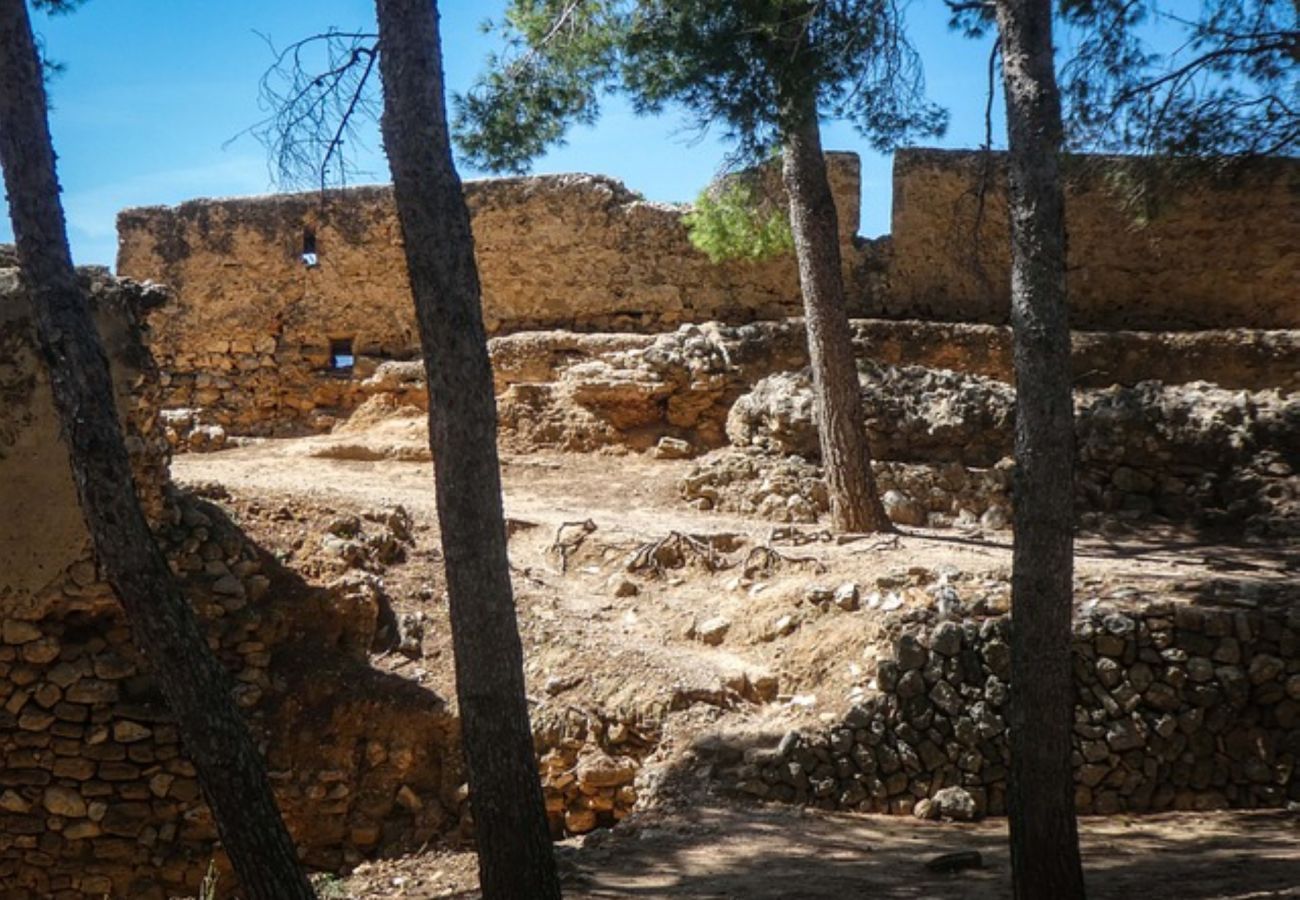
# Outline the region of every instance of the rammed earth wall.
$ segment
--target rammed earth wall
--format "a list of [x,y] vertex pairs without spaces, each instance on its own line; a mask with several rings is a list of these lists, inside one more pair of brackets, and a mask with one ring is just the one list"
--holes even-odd
[[[1221,168],[1164,159],[1157,165],[1132,158],[1075,156],[1066,160],[1066,206],[1071,323],[1074,328],[1103,330],[1136,329],[1165,330],[1215,328],[1295,329],[1300,323],[1300,159],[1266,158]],[[883,314],[892,317],[1004,323],[1009,311],[1009,244],[1004,155],[917,149],[895,153],[891,260]]]
[[[129,209],[119,216],[119,273],[169,284],[176,299],[151,314],[152,348],[161,365],[164,409],[233,434],[285,434],[326,428],[365,398],[358,384],[386,359],[414,359],[419,352],[391,192],[387,187],[358,187],[334,192],[186,202],[182,206]],[[1294,336],[1276,330],[1300,328],[1300,220],[1293,214],[1300,196],[1300,162],[1268,159],[1224,173],[1191,175],[1144,213],[1122,204],[1123,190],[1132,191],[1131,162],[1088,160],[1072,165],[1070,199],[1072,323],[1098,332],[1079,341],[1091,363],[1080,376],[1095,382],[1205,378],[1259,388],[1294,382]],[[683,219],[687,207],[645,202],[615,180],[597,176],[563,175],[467,182],[488,330],[496,335],[543,329],[645,334],[670,330],[681,323],[781,320],[802,311],[793,258],[714,264],[690,245]],[[1007,369],[1005,335],[969,323],[1004,323],[1008,304],[1006,215],[1000,157],[971,152],[912,150],[896,154],[892,237],[874,242],[859,239],[859,163],[852,153],[829,156],[851,314],[900,321],[871,324],[867,355],[969,370]],[[1122,329],[1171,330],[1225,328],[1185,346],[1175,337],[1134,335]],[[355,359],[351,372],[331,370],[340,355]]]
[[[152,315],[153,350],[163,371],[168,408],[213,408],[227,414],[216,421],[240,434],[300,430],[320,424],[318,417],[348,412],[359,399],[353,379],[330,371],[332,351],[344,347],[358,360],[352,375],[367,376],[378,360],[413,358],[419,350],[391,188],[364,187],[335,192],[185,203],[178,207],[127,210],[119,216],[119,273],[165,283],[174,290],[176,301]],[[556,327],[588,331],[654,331],[686,321],[772,319],[798,314],[801,303],[793,258],[714,264],[689,244],[681,207],[644,202],[617,181],[597,176],[565,175],[469,182],[465,192],[472,213],[487,328],[492,333]],[[840,214],[846,278],[855,285],[865,279],[866,251],[857,249],[859,170],[857,157],[843,154],[831,157],[831,172]],[[302,258],[308,248],[315,250],[314,266]]]

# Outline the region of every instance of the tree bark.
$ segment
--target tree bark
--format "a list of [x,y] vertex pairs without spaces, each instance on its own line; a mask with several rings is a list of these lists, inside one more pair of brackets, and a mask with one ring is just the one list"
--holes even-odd
[[496,440],[496,411],[469,216],[449,143],[436,4],[427,0],[376,0],[380,34],[380,65],[384,88],[383,136],[391,170],[426,369],[430,400],[429,423],[452,625],[459,708],[478,843],[481,884],[485,900],[558,899],[560,895],[527,710],[522,653],[511,587]]
[[155,542],[135,492],[131,466],[117,416],[109,368],[85,296],[78,283],[69,250],[49,130],[43,76],[24,0],[0,0],[0,155],[22,273],[33,300],[38,338],[46,363],[81,506],[97,559],[125,609],[135,639],[178,723],[186,753],[194,763],[225,850],[249,899],[279,900],[314,897],[298,862],[296,850],[281,820],[262,763],[232,696],[229,674],[214,660],[194,615]]
[[880,500],[872,471],[856,364],[846,309],[837,215],[827,173],[814,102],[809,98],[793,116],[783,143],[783,178],[789,202],[790,218],[798,263],[816,405],[820,448],[830,498],[833,528],[842,532],[877,532],[894,530]]
[[1009,135],[1013,353],[1017,388],[1013,506],[1014,542],[1012,584],[1011,766],[1009,804],[1014,897],[1024,900],[1084,898],[1084,886],[1077,832],[1071,752],[1074,700],[1071,654],[1074,436],[1065,253],[1064,201],[1059,169],[1062,135],[1060,102],[1054,72],[1050,0],[998,0],[996,10],[1000,35]]

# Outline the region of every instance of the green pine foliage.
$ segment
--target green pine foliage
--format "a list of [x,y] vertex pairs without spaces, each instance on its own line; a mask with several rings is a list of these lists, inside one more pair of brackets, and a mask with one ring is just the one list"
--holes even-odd
[[904,31],[900,6],[889,0],[511,0],[504,21],[486,26],[501,35],[504,48],[469,92],[454,98],[456,140],[468,161],[485,170],[520,172],[547,148],[560,142],[569,127],[594,122],[606,92],[623,93],[638,113],[682,112],[696,130],[717,129],[734,142],[742,159],[758,161],[809,115],[850,121],[877,149],[889,149],[912,135],[939,135],[946,127],[947,113],[924,99],[920,62]]
[[706,254],[714,263],[735,259],[759,260],[789,253],[794,247],[788,216],[781,208],[761,200],[753,185],[735,181],[702,192],[691,211],[684,218],[692,246]]

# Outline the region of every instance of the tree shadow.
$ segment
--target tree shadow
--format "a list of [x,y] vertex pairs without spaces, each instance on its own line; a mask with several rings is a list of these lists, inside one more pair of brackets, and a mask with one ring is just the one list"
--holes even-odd
[[[1076,538],[1075,559],[1100,562],[1115,561],[1146,566],[1136,579],[1139,587],[1148,586],[1163,591],[1176,590],[1198,605],[1246,609],[1289,604],[1300,600],[1300,582],[1293,574],[1300,569],[1300,545],[1283,542],[1269,544],[1218,535],[1207,535],[1181,528],[1154,527],[1119,538],[1084,533]],[[902,533],[936,543],[1011,552],[1014,538],[1007,532],[974,535],[908,532]]]
[[[244,558],[255,560],[269,584],[262,598],[212,619],[209,580],[199,573],[183,579],[184,589],[204,619],[210,642],[217,636],[216,653],[244,690],[255,684],[261,696],[244,706],[250,727],[264,748],[267,766],[282,812],[308,867],[334,871],[368,857],[387,857],[409,852],[456,828],[459,818],[458,786],[463,782],[458,722],[445,699],[419,683],[372,666],[369,653],[378,627],[384,623],[384,604],[373,595],[312,583],[281,561],[213,499],[223,499],[223,490],[211,489],[209,495],[180,493],[174,498],[190,516],[202,514],[213,542],[242,545]],[[262,655],[266,674],[251,681],[248,659]]]
[[[802,811],[793,808],[711,802],[686,812],[585,840],[581,846],[559,848],[569,900],[692,898],[763,900],[851,898],[999,898],[1011,896],[1011,873],[1005,819],[963,824],[920,822],[906,818]],[[1081,820],[1081,843],[1090,898],[1163,900],[1209,900],[1217,898],[1295,897],[1300,886],[1300,854],[1295,841],[1300,821],[1295,814],[1281,812],[1209,814],[1165,814],[1147,817],[1088,818]],[[932,872],[925,864],[936,856],[962,850],[979,851],[984,866],[953,873]],[[472,890],[454,896],[478,897]]]

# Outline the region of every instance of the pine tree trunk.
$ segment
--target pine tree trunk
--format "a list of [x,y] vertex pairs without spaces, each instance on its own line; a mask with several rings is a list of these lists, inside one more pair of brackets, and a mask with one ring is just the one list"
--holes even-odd
[[384,90],[383,138],[390,165],[425,362],[430,398],[429,425],[452,624],[458,699],[478,845],[481,884],[485,900],[551,899],[560,895],[529,722],[520,641],[511,587],[496,440],[496,410],[469,216],[449,144],[436,5],[427,0],[376,0],[380,32],[380,61]]
[[827,173],[815,109],[804,108],[786,134],[783,149],[783,178],[788,198],[806,320],[806,330],[815,394],[821,456],[830,497],[833,528],[841,532],[872,532],[894,530],[882,506],[872,472],[857,370],[845,304],[837,215]]
[[47,120],[43,73],[34,44],[25,0],[0,0],[0,154],[22,272],[33,299],[38,338],[44,355],[82,509],[97,559],[125,609],[135,640],[178,723],[185,751],[195,766],[224,847],[249,899],[276,900],[313,897],[274,801],[261,760],[232,697],[230,676],[214,659],[195,618],[155,541],[136,497],[130,463],[117,417],[109,368],[71,260]]
[[1059,167],[1062,127],[1053,56],[1050,0],[997,0],[1009,134],[1013,349],[1017,391],[1013,525],[1010,822],[1014,896],[1023,900],[1084,898],[1084,889],[1075,812],[1071,741],[1075,692],[1071,657],[1074,437],[1065,254],[1064,202]]

